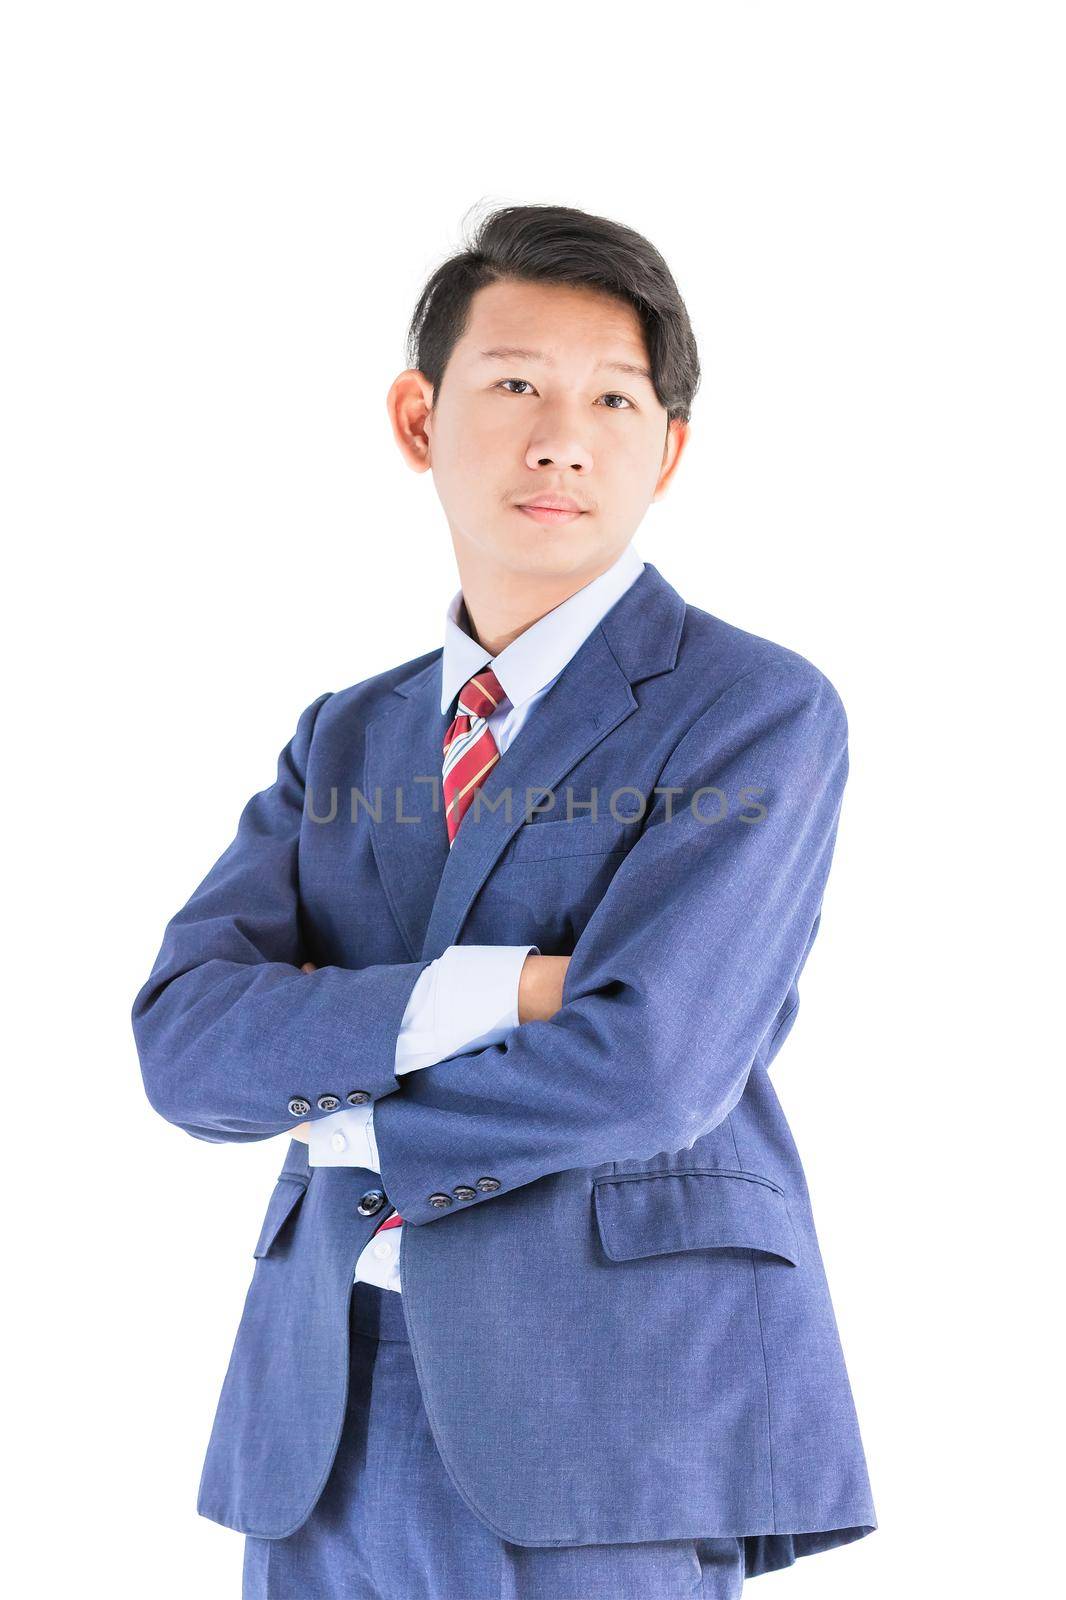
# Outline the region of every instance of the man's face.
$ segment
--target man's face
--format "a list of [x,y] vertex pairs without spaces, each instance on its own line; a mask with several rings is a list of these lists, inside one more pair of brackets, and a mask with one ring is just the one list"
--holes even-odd
[[[670,426],[648,374],[649,360],[638,315],[629,304],[588,288],[507,281],[486,286],[473,296],[466,330],[454,348],[424,424],[429,443],[427,460],[459,554],[519,573],[562,574],[607,566],[631,540],[648,507],[673,468],[688,430],[680,422]],[[579,516],[541,518],[520,509],[521,502],[551,494],[571,497],[581,509]]]

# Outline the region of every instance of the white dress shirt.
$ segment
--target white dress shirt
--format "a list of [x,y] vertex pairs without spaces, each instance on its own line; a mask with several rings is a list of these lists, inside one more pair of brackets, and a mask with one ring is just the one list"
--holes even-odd
[[[643,560],[631,543],[607,570],[543,616],[494,657],[460,626],[461,588],[447,606],[442,664],[441,713],[446,713],[463,687],[481,669],[490,663],[508,698],[486,721],[501,756],[585,639],[645,568]],[[397,1076],[500,1041],[518,1022],[518,979],[528,953],[541,953],[536,945],[466,945],[451,945],[420,974],[411,993],[397,1037],[395,1072]],[[373,1104],[342,1109],[309,1123],[309,1165],[314,1166],[359,1166],[377,1173],[379,1162],[373,1131]],[[357,1260],[354,1279],[400,1291],[399,1256],[401,1224],[371,1238]],[[396,1209],[384,1210],[382,1221]]]

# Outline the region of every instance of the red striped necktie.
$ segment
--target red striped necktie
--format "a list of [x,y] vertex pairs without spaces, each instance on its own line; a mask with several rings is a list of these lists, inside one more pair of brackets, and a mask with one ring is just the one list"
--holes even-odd
[[476,792],[500,757],[499,752],[488,726],[487,719],[508,698],[494,672],[486,667],[469,680],[459,694],[457,712],[445,736],[443,751],[443,790],[450,845],[454,842],[460,824]]
[[[460,824],[478,788],[501,756],[488,727],[488,717],[508,698],[494,672],[486,666],[469,680],[460,692],[456,714],[446,733],[443,748],[443,789],[449,845],[453,844]],[[402,1224],[403,1218],[395,1210],[375,1229],[375,1234]]]

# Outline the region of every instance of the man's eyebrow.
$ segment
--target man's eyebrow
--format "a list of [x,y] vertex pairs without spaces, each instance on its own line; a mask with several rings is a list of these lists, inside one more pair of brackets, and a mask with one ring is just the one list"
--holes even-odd
[[[549,366],[555,365],[553,359],[544,353],[522,347],[498,346],[478,353],[480,359],[491,360],[522,360],[539,361]],[[651,372],[646,366],[618,361],[603,361],[598,364],[598,370],[608,370],[642,377],[652,382]]]

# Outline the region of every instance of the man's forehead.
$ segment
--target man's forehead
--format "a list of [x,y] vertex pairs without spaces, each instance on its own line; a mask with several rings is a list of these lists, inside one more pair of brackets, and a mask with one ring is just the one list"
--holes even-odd
[[543,324],[535,329],[525,323],[521,328],[496,321],[493,328],[468,328],[457,350],[466,366],[473,369],[518,362],[551,370],[576,360],[577,365],[653,382],[646,351],[643,345],[610,330],[586,329],[579,341],[569,330],[564,335],[554,335],[550,327]]
[[502,351],[514,359],[543,359],[546,364],[557,360],[573,347],[575,336],[585,342],[600,342],[605,355],[617,359],[643,362],[646,356],[643,329],[635,307],[611,294],[577,285],[495,283],[481,287],[472,298],[460,343],[473,359],[482,359],[485,351]]

